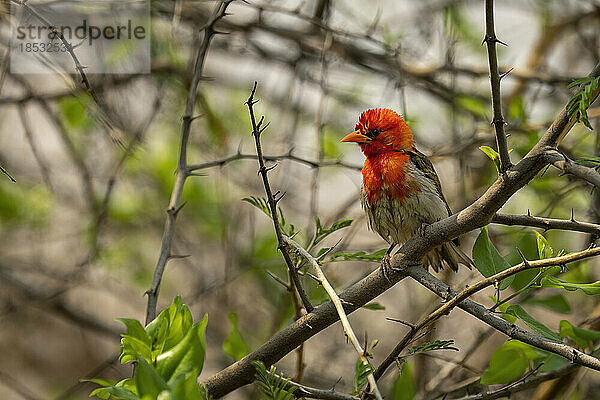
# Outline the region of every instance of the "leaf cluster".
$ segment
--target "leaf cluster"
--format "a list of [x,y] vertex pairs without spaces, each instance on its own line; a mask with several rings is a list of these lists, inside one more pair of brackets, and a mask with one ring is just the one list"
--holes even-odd
[[580,89],[569,101],[566,107],[568,119],[576,118],[580,122],[590,129],[593,129],[588,117],[587,111],[594,97],[593,94],[599,89],[600,77],[595,78],[593,77],[588,77],[576,80],[568,85],[567,88],[572,88],[581,85]]
[[119,359],[122,363],[134,362],[136,365],[134,377],[125,379],[117,383],[98,379],[89,380],[103,386],[93,391],[89,396],[96,396],[102,399],[148,400],[152,399],[187,400],[207,400],[207,395],[203,387],[198,385],[197,380],[204,363],[206,346],[204,335],[207,323],[207,315],[199,323],[193,324],[192,316],[188,307],[182,303],[181,299],[178,295],[169,307],[161,312],[153,321],[144,328],[138,320],[126,318],[117,319],[127,327],[126,333],[122,335]]

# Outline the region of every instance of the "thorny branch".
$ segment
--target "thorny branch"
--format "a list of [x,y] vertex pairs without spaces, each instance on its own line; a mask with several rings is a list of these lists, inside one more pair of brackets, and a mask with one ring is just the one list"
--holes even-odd
[[307,251],[295,241],[284,235],[283,238],[287,244],[291,246],[304,258],[312,265],[319,281],[334,304],[345,333],[354,347],[361,361],[370,368],[370,372],[367,378],[369,383],[371,392],[373,392],[377,399],[382,399],[381,395],[377,386],[375,378],[373,374],[373,369],[366,355],[365,349],[363,349],[350,324],[343,306],[342,301],[327,279],[319,265],[317,260]]
[[538,217],[527,215],[511,215],[496,213],[491,222],[496,224],[500,224],[512,226],[517,225],[541,228],[545,230],[557,229],[582,232],[600,235],[600,225],[591,223],[577,221],[574,219],[568,220]]
[[596,169],[577,164],[556,149],[550,149],[546,152],[545,156],[548,162],[565,173],[571,174],[581,179],[586,181],[596,187],[597,190],[600,190],[600,173]]
[[281,198],[275,199],[268,180],[268,168],[265,166],[261,146],[260,137],[269,124],[263,126],[264,120],[263,116],[257,123],[254,113],[254,105],[258,100],[254,99],[257,83],[255,81],[251,94],[246,103],[249,110],[252,126],[252,134],[255,140],[256,147],[259,165],[259,172],[261,176],[271,211],[274,227],[278,241],[278,250],[280,250],[283,256],[294,284],[298,293],[307,312],[311,312],[314,308],[311,303],[302,285],[296,269],[290,255],[286,245],[279,221],[277,207],[277,203]]
[[181,138],[179,148],[178,167],[176,173],[176,178],[167,210],[167,216],[160,251],[151,286],[146,293],[148,297],[146,316],[146,325],[155,318],[160,285],[167,261],[172,258],[171,247],[177,215],[183,205],[180,200],[186,178],[190,175],[187,164],[187,149],[198,88],[206,56],[212,37],[217,33],[214,29],[214,24],[223,17],[228,6],[233,0],[226,0],[216,5],[210,19],[203,28],[204,34],[194,61],[192,82],[189,90],[185,112],[183,119]]
[[486,32],[484,40],[487,46],[490,74],[491,91],[493,111],[494,116],[492,122],[495,128],[496,136],[496,140],[500,161],[500,172],[503,173],[510,168],[511,164],[508,151],[506,134],[504,128],[505,123],[502,113],[502,101],[500,93],[500,81],[501,77],[499,73],[496,48],[496,43],[505,44],[496,38],[494,23],[494,9],[493,0],[485,0],[485,10]]

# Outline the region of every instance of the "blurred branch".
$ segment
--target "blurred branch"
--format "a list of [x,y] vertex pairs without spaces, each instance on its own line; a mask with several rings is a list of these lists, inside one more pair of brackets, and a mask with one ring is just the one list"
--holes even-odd
[[3,282],[18,290],[23,296],[24,301],[33,301],[48,309],[53,310],[56,314],[60,315],[73,322],[78,326],[83,327],[97,333],[103,334],[111,338],[118,338],[122,331],[106,324],[78,308],[74,308],[70,306],[63,300],[56,296],[61,293],[46,293],[22,281],[11,274],[4,271],[4,267],[0,267],[0,277]]
[[492,122],[495,128],[497,148],[499,154],[500,168],[500,173],[504,173],[510,168],[511,164],[508,151],[506,134],[504,130],[505,123],[502,113],[502,101],[500,91],[500,81],[501,77],[499,74],[496,47],[496,43],[504,44],[496,38],[494,24],[494,7],[493,0],[485,0],[485,10],[486,32],[484,41],[487,45],[490,75],[492,102],[494,116]]
[[491,222],[493,223],[507,225],[511,226],[518,225],[535,227],[545,229],[543,230],[557,229],[590,233],[600,235],[600,225],[591,223],[577,221],[573,219],[569,220],[547,218],[531,216],[532,215],[511,215],[496,213]]
[[[450,287],[445,294],[436,293],[441,296],[444,301],[442,305],[437,308],[419,323],[413,326],[377,369],[374,376],[378,379],[382,376],[390,365],[393,364],[400,354],[405,348],[415,337],[419,331],[428,326],[441,317],[447,314],[462,301],[485,288],[493,285],[508,277],[529,269],[542,268],[553,266],[562,266],[568,263],[600,255],[600,247],[597,247],[559,257],[530,261],[525,260],[521,263],[484,279],[472,285],[458,293],[450,295]],[[593,363],[589,362],[586,364],[581,364],[595,369],[600,370],[600,362]],[[409,269],[409,274],[421,283],[423,283],[411,274]],[[557,352],[552,350],[548,349],[550,351]]]
[[263,126],[264,116],[257,122],[255,118],[253,105],[259,101],[254,99],[257,83],[255,82],[251,93],[246,103],[250,115],[252,126],[252,132],[255,142],[259,167],[259,172],[261,176],[267,197],[268,204],[271,210],[271,215],[275,231],[278,241],[278,249],[282,254],[287,266],[293,282],[307,312],[311,312],[314,308],[311,303],[302,285],[296,269],[292,261],[284,240],[284,238],[279,221],[277,206],[277,202],[284,196],[282,195],[276,199],[273,194],[268,179],[268,170],[264,163],[260,138],[263,131],[268,128],[269,123]]
[[[330,161],[313,161],[299,157],[293,154],[293,149],[288,152],[280,155],[263,155],[263,159],[266,161],[277,161],[285,159],[306,165],[312,168],[317,168],[333,166],[337,166],[357,171],[361,171],[363,167],[346,163],[340,160]],[[233,161],[248,159],[257,160],[258,156],[255,154],[246,154],[238,152],[239,153],[217,160],[196,164],[188,165],[188,171],[192,172],[193,171],[215,167],[221,167]]]
[[36,396],[30,392],[28,385],[20,383],[16,379],[4,372],[0,370],[0,380],[3,384],[11,389],[24,399],[29,400],[41,400],[42,398]]
[[304,258],[312,265],[319,281],[335,306],[337,312],[345,333],[354,347],[360,359],[364,364],[369,366],[369,374],[367,378],[370,386],[370,390],[378,400],[382,398],[376,383],[376,379],[373,373],[374,371],[366,355],[365,349],[363,349],[351,326],[346,314],[341,300],[334,289],[328,281],[319,265],[318,261],[307,251],[301,246],[293,240],[286,236],[283,236],[284,240],[291,246]]
[[187,163],[187,148],[191,126],[198,87],[200,81],[205,60],[211,40],[216,33],[214,26],[225,14],[227,7],[234,0],[226,0],[218,3],[215,7],[210,18],[203,28],[203,38],[200,44],[194,61],[192,82],[188,94],[185,112],[183,120],[179,151],[178,166],[176,174],[176,178],[167,210],[167,216],[160,251],[151,286],[147,291],[148,300],[146,314],[146,325],[155,318],[160,285],[167,261],[172,258],[171,245],[174,234],[176,217],[182,206],[180,202],[185,181],[189,174]]

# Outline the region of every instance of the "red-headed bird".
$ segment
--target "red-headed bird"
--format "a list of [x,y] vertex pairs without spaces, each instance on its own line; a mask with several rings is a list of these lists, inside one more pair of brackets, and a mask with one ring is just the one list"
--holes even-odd
[[[370,229],[375,231],[391,245],[384,259],[384,269],[389,266],[390,254],[394,246],[402,244],[427,225],[449,216],[452,212],[442,192],[440,181],[430,160],[416,149],[411,130],[400,115],[389,109],[371,109],[362,113],[354,131],[343,138],[341,142],[357,142],[366,157],[362,170],[363,180],[361,191],[361,204],[366,213]],[[437,272],[439,267],[448,266],[457,272],[459,263],[471,268],[472,260],[460,250],[456,240],[435,248],[426,254],[423,261],[426,267],[430,266]]]

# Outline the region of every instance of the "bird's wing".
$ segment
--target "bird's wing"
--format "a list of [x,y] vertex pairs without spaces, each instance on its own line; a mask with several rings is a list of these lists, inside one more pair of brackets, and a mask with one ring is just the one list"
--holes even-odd
[[424,172],[427,177],[433,181],[436,187],[438,194],[445,204],[449,215],[453,214],[449,205],[443,193],[440,181],[438,176],[430,160],[422,153],[415,148],[411,148],[413,149],[404,152],[410,156],[410,160],[416,168]]

